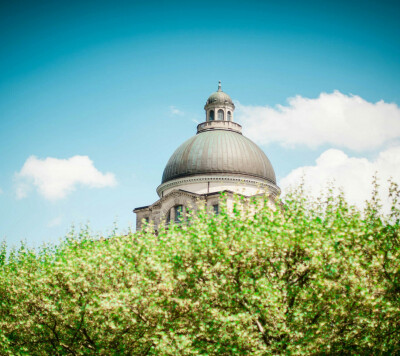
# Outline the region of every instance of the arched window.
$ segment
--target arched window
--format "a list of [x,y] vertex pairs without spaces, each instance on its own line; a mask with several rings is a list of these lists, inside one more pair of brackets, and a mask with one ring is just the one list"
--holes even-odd
[[175,222],[178,223],[182,221],[183,217],[183,206],[181,205],[177,205],[174,207],[175,217]]
[[218,119],[219,121],[223,121],[224,119],[224,113],[222,109],[219,109],[218,112]]
[[232,120],[232,116],[230,111],[228,111],[227,116],[227,120],[230,121]]
[[214,110],[210,110],[209,115],[209,121],[214,121]]

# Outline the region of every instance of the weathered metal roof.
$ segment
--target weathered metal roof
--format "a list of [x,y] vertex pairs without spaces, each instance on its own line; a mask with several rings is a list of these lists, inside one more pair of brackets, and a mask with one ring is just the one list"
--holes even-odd
[[229,95],[221,91],[219,92],[215,92],[211,94],[207,100],[207,104],[218,103],[223,103],[221,104],[227,103],[231,104],[233,103],[232,100]]
[[173,154],[169,160],[165,168],[162,179],[162,183],[181,177],[203,174],[223,173],[226,174],[238,174],[260,178],[276,184],[276,177],[272,166],[269,160],[263,151],[252,141],[239,133],[225,130],[216,129],[214,130],[201,132],[183,143]]
[[219,103],[220,104],[229,104],[233,105],[233,103],[231,98],[229,95],[222,91],[221,86],[221,81],[219,81],[218,90],[210,95],[208,99],[207,100],[206,105],[211,104]]

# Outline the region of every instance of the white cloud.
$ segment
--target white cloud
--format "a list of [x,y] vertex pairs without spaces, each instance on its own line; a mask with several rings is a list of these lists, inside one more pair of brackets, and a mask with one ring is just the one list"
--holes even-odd
[[16,194],[18,199],[26,197],[32,185],[37,188],[38,192],[47,199],[51,200],[55,200],[63,198],[68,194],[76,189],[77,186],[86,186],[92,188],[97,188],[110,187],[116,185],[116,180],[114,174],[110,173],[102,173],[95,168],[92,160],[87,156],[80,156],[76,155],[68,159],[60,159],[49,157],[42,159],[32,156],[27,159],[20,172],[16,173],[17,185]]
[[326,189],[328,183],[333,182],[335,186],[342,188],[348,201],[362,208],[366,200],[370,199],[372,190],[372,178],[377,171],[380,187],[380,196],[385,209],[389,208],[389,202],[387,198],[388,190],[388,179],[392,178],[396,183],[400,183],[400,146],[395,146],[380,153],[375,160],[369,160],[365,158],[360,158],[350,157],[340,150],[336,149],[330,149],[324,152],[318,157],[314,166],[306,166],[295,169],[287,176],[280,181],[280,186],[283,192],[287,191],[289,187],[293,187],[299,184],[304,177],[305,187],[314,197],[320,195],[320,192]]
[[63,219],[63,217],[62,216],[58,216],[53,219],[48,222],[47,227],[51,228],[54,227],[55,227],[60,225]]
[[287,106],[278,105],[274,108],[267,106],[244,106],[237,102],[237,119],[242,123],[247,135],[260,144],[266,144],[276,142],[284,146],[293,147],[297,145],[302,145],[312,148],[327,144],[359,151],[375,149],[391,141],[400,138],[400,109],[395,103],[386,103],[382,100],[376,103],[369,102],[356,95],[345,95],[335,90],[332,94],[321,93],[319,97],[314,99],[305,98],[300,96],[289,98]]
[[0,187],[0,194],[3,194],[3,191]]
[[17,177],[18,183],[16,189],[16,195],[17,199],[22,199],[26,197],[27,197],[28,193],[31,189],[30,185],[26,184],[27,183],[22,182],[22,180],[18,178],[18,174],[16,175]]
[[175,116],[183,116],[184,114],[185,113],[174,106],[170,106],[170,113]]

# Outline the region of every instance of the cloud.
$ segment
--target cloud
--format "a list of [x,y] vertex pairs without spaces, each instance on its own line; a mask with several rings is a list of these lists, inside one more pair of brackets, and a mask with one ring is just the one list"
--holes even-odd
[[385,209],[389,209],[389,200],[387,199],[388,187],[388,179],[392,178],[396,183],[400,183],[400,146],[396,146],[385,150],[378,155],[375,160],[370,160],[363,158],[350,157],[340,150],[336,149],[330,149],[324,152],[318,157],[314,166],[306,166],[295,169],[280,181],[280,186],[283,192],[288,191],[289,187],[293,187],[299,184],[304,177],[305,187],[314,197],[320,195],[321,190],[325,190],[328,183],[333,182],[335,186],[343,188],[346,197],[349,202],[363,208],[366,200],[370,199],[372,190],[372,178],[377,171],[380,187],[380,196]]
[[3,194],[3,191],[0,187],[0,194]]
[[318,98],[311,99],[300,96],[289,98],[286,106],[278,105],[274,108],[267,106],[244,106],[237,102],[237,118],[243,125],[248,136],[260,144],[267,144],[276,142],[284,146],[292,147],[302,145],[313,148],[326,144],[338,147],[351,149],[356,151],[373,150],[400,137],[400,109],[395,103],[386,103],[382,100],[375,103],[369,102],[356,95],[345,95],[335,90],[332,94],[321,93]]
[[49,221],[49,224],[48,222],[47,227],[51,228],[60,225],[63,219],[62,215],[57,217]]
[[170,113],[174,116],[183,116],[184,114],[185,113],[174,106],[170,106]]
[[18,178],[18,174],[16,175],[17,177],[18,183],[16,189],[16,195],[17,199],[22,199],[26,197],[31,189],[30,185],[23,182],[22,181],[22,180]]
[[113,173],[102,173],[95,168],[92,160],[87,156],[81,156],[77,155],[67,159],[60,159],[49,157],[42,159],[32,156],[27,159],[22,168],[16,175],[17,183],[16,194],[19,199],[26,197],[32,186],[36,187],[39,193],[47,199],[52,200],[62,199],[75,190],[77,186],[86,186],[92,188],[99,188],[115,186],[117,182]]

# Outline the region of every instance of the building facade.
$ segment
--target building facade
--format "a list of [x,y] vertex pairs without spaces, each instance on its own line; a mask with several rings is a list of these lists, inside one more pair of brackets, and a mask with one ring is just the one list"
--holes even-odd
[[223,92],[219,81],[218,90],[210,95],[204,107],[206,120],[197,126],[197,133],[177,148],[169,160],[164,170],[161,183],[157,190],[160,199],[150,205],[133,209],[137,219],[137,229],[141,228],[144,221],[153,224],[156,228],[164,221],[168,223],[173,221],[178,222],[185,218],[185,214],[188,207],[194,209],[200,200],[211,210],[218,213],[219,205],[219,199],[221,192],[225,192],[228,201],[232,200],[235,193],[246,197],[263,196],[267,195],[272,205],[281,191],[276,184],[275,172],[269,160],[265,154],[254,142],[242,135],[242,127],[234,121],[234,113],[235,107],[229,95]]

